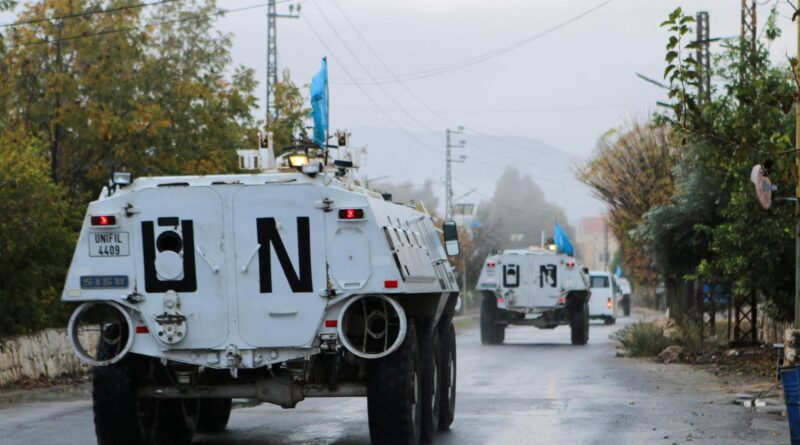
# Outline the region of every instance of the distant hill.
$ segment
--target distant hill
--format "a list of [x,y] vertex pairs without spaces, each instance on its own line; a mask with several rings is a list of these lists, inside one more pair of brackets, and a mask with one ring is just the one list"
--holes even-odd
[[[524,174],[529,174],[544,192],[547,200],[563,208],[571,223],[576,225],[580,217],[598,215],[602,213],[602,205],[591,196],[589,189],[575,180],[572,172],[573,166],[583,160],[538,140],[516,137],[486,135],[476,136],[467,133],[463,138],[466,142],[466,148],[453,150],[456,160],[461,153],[467,156],[466,163],[453,163],[454,193],[456,198],[474,188],[478,190],[461,201],[477,203],[493,196],[496,182],[507,165],[512,165]],[[367,146],[367,162],[360,175],[395,183],[407,181],[422,185],[427,178],[434,179],[435,191],[439,197],[440,211],[444,209],[445,145],[445,130],[441,134],[411,133],[417,138],[433,149],[424,148],[400,130],[369,127],[351,128],[353,146]],[[524,205],[526,197],[520,195],[519,202]]]

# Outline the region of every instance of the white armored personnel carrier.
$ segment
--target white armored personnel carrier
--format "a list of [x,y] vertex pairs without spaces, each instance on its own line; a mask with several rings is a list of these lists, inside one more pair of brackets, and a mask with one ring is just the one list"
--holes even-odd
[[[306,397],[367,397],[371,441],[376,444],[411,444],[431,440],[437,430],[447,430],[453,420],[455,401],[456,350],[452,317],[458,290],[450,264],[429,214],[388,200],[347,180],[352,162],[308,159],[308,151],[276,159],[269,150],[256,150],[242,165],[268,168],[253,174],[140,178],[133,181],[123,173],[89,205],[62,296],[65,302],[80,303],[69,321],[70,339],[79,358],[94,366],[94,408],[96,433],[99,444],[188,443],[196,430],[219,433],[226,428],[233,398],[246,398],[292,408]],[[447,252],[457,255],[458,245],[454,224],[444,224]]]
[[482,344],[501,344],[505,338],[505,330],[508,325],[531,325],[543,329],[552,329],[562,325],[570,325],[572,345],[584,345],[588,342],[589,322],[589,311],[588,304],[590,295],[587,271],[576,263],[575,259],[567,255],[545,250],[505,250],[500,254],[488,256],[483,266],[476,288],[482,295],[480,328]]

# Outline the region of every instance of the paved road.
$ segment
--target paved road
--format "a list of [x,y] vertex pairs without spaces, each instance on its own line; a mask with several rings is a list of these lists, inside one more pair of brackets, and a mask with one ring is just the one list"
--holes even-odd
[[[569,343],[569,329],[562,327],[551,331],[525,327],[510,327],[503,346],[481,346],[476,328],[469,328],[458,334],[459,359],[457,415],[451,432],[438,435],[435,444],[684,444],[753,444],[788,443],[788,428],[785,420],[778,415],[751,411],[731,404],[732,396],[721,392],[712,376],[680,366],[648,364],[614,357],[614,346],[607,338],[617,327],[592,324],[590,332],[590,344],[585,347],[572,347]],[[228,433],[217,436],[198,436],[195,443],[267,445],[296,443],[303,444],[369,444],[365,399],[311,399],[301,403],[294,411],[267,405],[234,409]],[[50,444],[75,445],[94,444],[91,404],[87,399],[20,404],[0,406],[0,444]]]

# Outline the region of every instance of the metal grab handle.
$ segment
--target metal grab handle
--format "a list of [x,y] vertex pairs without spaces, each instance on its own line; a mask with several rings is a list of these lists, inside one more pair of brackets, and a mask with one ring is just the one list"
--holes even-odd
[[258,251],[260,250],[261,246],[260,244],[257,244],[256,247],[249,256],[247,261],[246,262],[242,267],[241,271],[242,273],[246,273],[248,271],[249,265],[252,261]]
[[204,253],[202,249],[198,246],[196,249],[197,253],[202,257],[212,270],[215,274],[219,272],[219,268],[217,267],[213,264],[211,262]]

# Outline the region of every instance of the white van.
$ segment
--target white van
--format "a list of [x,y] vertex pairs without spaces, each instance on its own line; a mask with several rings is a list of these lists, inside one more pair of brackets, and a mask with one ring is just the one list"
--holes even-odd
[[592,297],[589,301],[589,313],[590,319],[602,319],[606,325],[614,324],[616,320],[616,305],[614,287],[614,281],[610,273],[601,271],[590,271],[589,275],[590,285],[590,289]]

